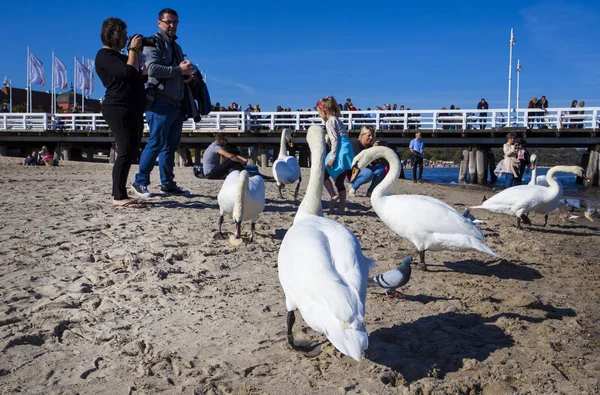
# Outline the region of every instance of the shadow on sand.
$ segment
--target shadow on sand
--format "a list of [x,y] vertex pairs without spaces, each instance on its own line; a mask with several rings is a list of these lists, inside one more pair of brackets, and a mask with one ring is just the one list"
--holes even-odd
[[444,266],[449,269],[456,272],[470,274],[486,276],[495,276],[501,279],[512,279],[524,281],[531,281],[543,278],[539,271],[520,261],[515,260],[511,261],[503,259],[486,262],[472,260],[466,260],[454,262],[444,262]]
[[546,318],[535,318],[513,313],[503,313],[487,318],[475,313],[464,314],[451,312],[421,318],[415,321],[376,330],[369,335],[369,347],[366,354],[368,359],[376,363],[384,365],[403,376],[408,383],[427,377],[442,378],[449,373],[459,371],[463,366],[463,360],[472,359],[482,362],[497,350],[513,347],[515,341],[500,328],[493,324],[500,318],[511,318],[539,324],[547,319],[560,319],[564,316],[572,316],[576,313],[571,308],[556,308],[550,305],[542,305],[528,308],[541,309],[549,312]]

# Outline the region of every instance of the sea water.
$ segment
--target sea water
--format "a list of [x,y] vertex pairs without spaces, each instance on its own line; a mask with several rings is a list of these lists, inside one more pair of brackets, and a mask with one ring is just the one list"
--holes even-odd
[[[576,183],[576,176],[566,173],[559,173],[554,177],[563,185],[563,195],[572,206],[588,208],[589,206],[600,210],[600,188],[596,187],[586,187]],[[444,184],[458,184],[459,168],[455,167],[424,167],[423,179],[429,182]],[[505,179],[503,174],[492,187],[504,187],[505,183]],[[528,184],[531,179],[531,172],[524,174],[523,180],[523,184]],[[548,172],[549,168],[537,168],[537,175],[544,175]],[[412,169],[404,169],[406,179],[412,179]]]

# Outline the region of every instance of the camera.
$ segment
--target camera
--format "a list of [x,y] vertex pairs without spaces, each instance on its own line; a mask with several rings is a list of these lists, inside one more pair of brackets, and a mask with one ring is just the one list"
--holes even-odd
[[143,47],[155,47],[157,38],[153,36],[149,37],[142,37],[141,42]]

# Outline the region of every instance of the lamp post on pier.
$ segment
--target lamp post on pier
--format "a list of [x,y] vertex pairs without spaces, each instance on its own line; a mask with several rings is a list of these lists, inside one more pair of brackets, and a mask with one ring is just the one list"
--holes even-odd
[[[4,80],[3,82],[4,86],[9,88],[9,110],[12,114],[12,80],[10,76],[5,76]],[[8,82],[7,83],[7,78],[10,81]]]
[[516,102],[516,110],[517,124],[518,122],[518,112],[519,108],[520,88],[520,73],[522,69],[521,64],[520,66],[520,61],[518,58],[517,63],[517,68],[516,66],[517,74],[517,83]]
[[512,74],[512,60],[513,46],[515,45],[516,41],[514,37],[514,29],[511,28],[511,34],[509,42],[509,70],[508,93],[508,120],[507,125],[512,125],[511,116],[511,96]]

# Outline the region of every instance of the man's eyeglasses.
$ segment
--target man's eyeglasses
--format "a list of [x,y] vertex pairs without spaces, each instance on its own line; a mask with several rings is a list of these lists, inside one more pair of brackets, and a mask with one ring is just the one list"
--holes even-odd
[[179,21],[177,20],[159,20],[163,23],[169,25],[171,25],[175,26],[179,24]]

